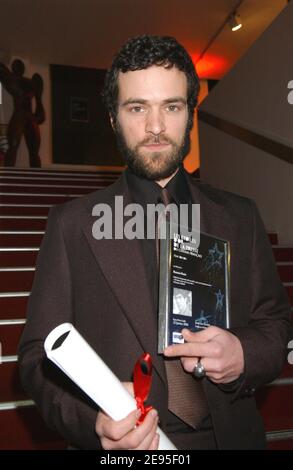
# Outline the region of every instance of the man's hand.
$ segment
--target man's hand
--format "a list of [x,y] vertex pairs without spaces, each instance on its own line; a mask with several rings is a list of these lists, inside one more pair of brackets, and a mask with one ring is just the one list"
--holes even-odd
[[244,358],[242,346],[238,338],[230,332],[214,326],[212,326],[199,332],[193,333],[186,329],[181,330],[186,343],[182,344],[174,345],[167,347],[164,351],[164,355],[168,357],[180,357],[184,369],[188,372],[193,372],[194,368],[199,360],[203,365],[210,380],[216,383],[228,383],[237,379],[244,370]]
[[[125,418],[119,421],[115,421],[102,411],[99,411],[96,421],[95,429],[100,439],[102,447],[107,450],[129,449],[134,450],[154,450],[158,449],[159,441],[159,436],[156,432],[158,423],[158,415],[156,410],[151,410],[147,415],[141,425],[135,427],[140,414],[139,409],[132,412]],[[130,381],[122,384],[133,394],[133,385]]]

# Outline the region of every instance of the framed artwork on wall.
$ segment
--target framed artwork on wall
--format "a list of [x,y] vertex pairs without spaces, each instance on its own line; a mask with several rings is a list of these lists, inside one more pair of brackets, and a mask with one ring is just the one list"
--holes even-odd
[[87,98],[77,97],[71,97],[70,104],[70,115],[71,121],[80,122],[85,122],[85,123],[89,122],[89,101]]
[[124,167],[124,162],[117,147],[115,135],[111,126],[109,117],[101,96],[106,70],[60,65],[51,65],[50,70],[52,90],[51,94],[52,100],[52,138],[53,162],[59,164],[110,166]]

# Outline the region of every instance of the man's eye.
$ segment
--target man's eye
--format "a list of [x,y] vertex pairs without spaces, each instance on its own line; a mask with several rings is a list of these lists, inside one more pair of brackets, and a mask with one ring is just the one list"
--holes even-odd
[[167,108],[168,111],[175,112],[179,110],[179,109],[178,105],[169,105]]
[[140,106],[135,106],[131,108],[131,112],[135,113],[139,113],[144,111],[144,108]]

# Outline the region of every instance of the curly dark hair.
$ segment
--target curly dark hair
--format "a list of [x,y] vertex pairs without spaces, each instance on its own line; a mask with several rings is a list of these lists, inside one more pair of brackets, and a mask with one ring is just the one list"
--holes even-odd
[[116,125],[118,92],[118,73],[145,69],[153,65],[163,66],[169,68],[174,66],[185,73],[188,85],[187,102],[189,114],[189,128],[192,128],[194,109],[196,105],[199,91],[199,81],[192,59],[183,46],[179,44],[175,38],[167,36],[156,36],[144,35],[129,39],[122,47],[114,58],[111,66],[108,70],[105,79],[104,87],[102,92],[103,100],[114,123]]

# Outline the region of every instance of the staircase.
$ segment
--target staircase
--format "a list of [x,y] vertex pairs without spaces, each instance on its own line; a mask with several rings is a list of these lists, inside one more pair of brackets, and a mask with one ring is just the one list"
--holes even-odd
[[[273,450],[293,450],[293,365],[287,362],[279,378],[270,384],[258,390],[256,394],[256,401],[262,415],[267,433],[268,447]],[[276,233],[269,233],[269,237],[271,241],[280,277],[286,289],[293,307],[293,246],[282,246],[278,245],[278,238]],[[293,320],[293,313],[291,317]]]
[[[0,168],[0,338],[2,349],[2,363],[0,363],[0,449],[63,449],[66,445],[62,439],[45,426],[32,401],[23,391],[19,382],[16,356],[17,346],[24,325],[27,302],[32,284],[39,247],[45,230],[48,211],[52,205],[64,202],[110,184],[117,179],[120,173],[103,171],[98,173],[86,172]],[[270,449],[293,449],[293,366],[287,363],[280,378],[257,392],[257,401],[264,419]],[[269,234],[275,255],[280,276],[287,290],[293,306],[293,247],[279,247],[276,234]]]
[[63,440],[44,425],[43,421],[30,398],[25,394],[19,382],[16,350],[24,326],[27,303],[32,284],[39,247],[45,230],[48,211],[52,205],[62,203],[108,185],[116,180],[120,172],[102,171],[98,173],[86,172],[39,170],[30,169],[24,170],[0,168],[0,340],[2,348],[2,363],[0,363],[0,449],[63,449],[66,445]]

